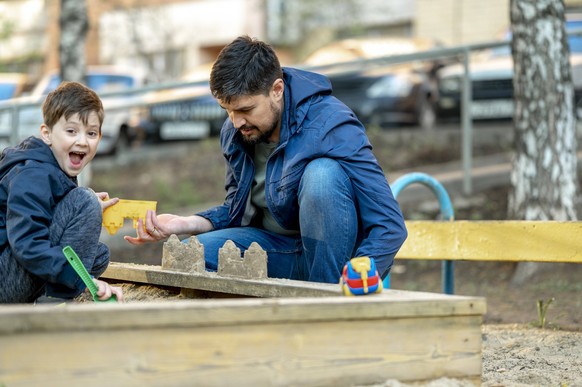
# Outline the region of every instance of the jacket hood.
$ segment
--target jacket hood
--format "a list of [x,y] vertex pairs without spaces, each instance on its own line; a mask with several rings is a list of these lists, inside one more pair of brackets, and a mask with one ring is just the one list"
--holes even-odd
[[53,164],[59,167],[49,147],[41,140],[35,137],[29,137],[17,146],[13,147],[5,148],[0,156],[0,178],[4,177],[7,172],[11,170],[13,166],[22,162],[31,160]]
[[327,77],[321,74],[315,73],[293,68],[288,68],[284,67],[283,70],[284,76],[284,80],[287,86],[286,90],[290,95],[290,107],[294,109],[306,100],[313,96],[320,94],[331,94],[332,90],[331,83]]
[[321,74],[315,73],[293,68],[289,68],[283,67],[285,87],[285,113],[292,112],[287,118],[290,131],[293,132],[300,127],[311,105],[310,100],[321,95],[329,95],[332,91],[331,83],[327,77]]

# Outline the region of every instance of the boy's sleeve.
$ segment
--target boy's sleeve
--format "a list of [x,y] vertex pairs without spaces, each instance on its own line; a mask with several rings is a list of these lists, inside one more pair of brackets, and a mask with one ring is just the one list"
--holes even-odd
[[52,283],[58,283],[72,289],[84,289],[82,281],[68,262],[62,252],[62,246],[52,246],[49,237],[49,229],[56,203],[51,190],[51,182],[55,186],[54,178],[44,170],[36,168],[26,168],[19,172],[12,180],[10,184],[7,203],[7,222],[6,226],[8,238],[13,255],[25,269],[34,275]]

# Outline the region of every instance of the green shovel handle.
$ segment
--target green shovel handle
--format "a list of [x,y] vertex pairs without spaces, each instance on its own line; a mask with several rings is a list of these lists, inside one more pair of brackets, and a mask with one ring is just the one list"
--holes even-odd
[[98,290],[98,286],[94,283],[92,277],[87,271],[82,262],[73,249],[69,246],[65,246],[63,249],[63,252],[68,261],[78,274],[85,284],[89,290],[95,302],[117,302],[117,299],[115,295],[112,295],[109,299],[105,300],[99,300],[97,294]]

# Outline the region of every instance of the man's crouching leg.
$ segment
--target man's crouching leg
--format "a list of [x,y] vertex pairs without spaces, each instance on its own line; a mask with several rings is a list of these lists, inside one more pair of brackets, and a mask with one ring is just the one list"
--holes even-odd
[[320,282],[335,283],[339,280],[343,266],[352,256],[358,243],[358,216],[355,204],[353,189],[350,179],[338,162],[327,158],[312,160],[305,169],[299,188],[300,225],[303,250],[299,269],[303,280]]

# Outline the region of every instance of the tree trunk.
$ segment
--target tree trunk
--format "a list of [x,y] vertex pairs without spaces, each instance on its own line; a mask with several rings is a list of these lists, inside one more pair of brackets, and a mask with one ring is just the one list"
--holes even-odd
[[89,25],[86,0],[61,0],[60,31],[60,42],[59,46],[60,62],[60,74],[62,80],[79,82],[84,83],[85,79],[86,63],[85,47],[86,45],[86,37]]
[[[509,218],[529,220],[577,220],[577,194],[579,190],[577,175],[577,146],[574,95],[569,58],[569,50],[564,22],[564,0],[511,0],[510,7],[513,40],[512,45],[514,64],[514,76],[513,81],[515,109],[514,115],[515,137],[515,152],[511,177],[512,190],[509,196]],[[513,285],[519,285],[529,278],[538,265],[531,263],[520,263],[512,279]]]
[[[59,23],[60,27],[59,59],[60,63],[60,76],[63,81],[74,81],[86,84],[86,37],[89,26],[88,13],[86,0],[61,0],[61,11]],[[88,186],[91,179],[91,166],[89,163],[78,177],[78,183],[82,186]]]

